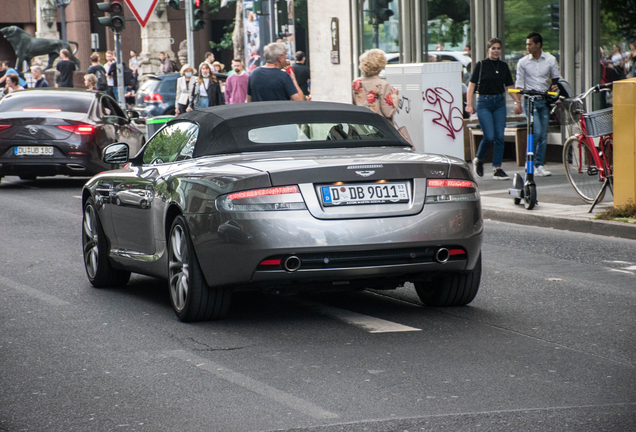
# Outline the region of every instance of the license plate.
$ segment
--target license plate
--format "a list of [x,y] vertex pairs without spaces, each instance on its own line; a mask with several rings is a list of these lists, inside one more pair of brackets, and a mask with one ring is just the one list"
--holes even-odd
[[321,187],[322,201],[324,206],[351,205],[376,204],[385,204],[410,202],[409,190],[406,182],[388,182],[386,183],[352,184],[324,186]]
[[54,148],[50,146],[22,146],[18,147],[14,147],[14,154],[17,156],[52,156],[54,153]]

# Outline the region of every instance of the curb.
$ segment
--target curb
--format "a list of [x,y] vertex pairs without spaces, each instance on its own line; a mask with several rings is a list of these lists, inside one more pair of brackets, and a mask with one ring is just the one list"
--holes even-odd
[[527,213],[498,209],[484,208],[482,202],[482,215],[484,219],[489,219],[497,221],[550,228],[592,234],[636,240],[636,225],[620,222],[599,220],[586,218],[564,217],[534,213],[531,211],[523,210]]

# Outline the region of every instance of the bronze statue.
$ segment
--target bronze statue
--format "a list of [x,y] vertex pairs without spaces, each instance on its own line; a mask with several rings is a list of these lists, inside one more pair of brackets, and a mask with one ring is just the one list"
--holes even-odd
[[[48,64],[45,69],[52,69],[54,61],[59,55],[60,50],[65,48],[69,50],[69,59],[75,62],[78,72],[80,69],[80,62],[74,55],[77,51],[78,43],[70,41],[64,42],[58,39],[45,39],[33,37],[17,26],[11,26],[0,29],[4,36],[11,44],[17,56],[17,61],[15,69],[19,70],[24,60],[27,62],[27,68],[24,72],[28,72],[29,70],[32,58],[41,55],[48,55]],[[75,44],[76,50],[72,51],[69,44]]]

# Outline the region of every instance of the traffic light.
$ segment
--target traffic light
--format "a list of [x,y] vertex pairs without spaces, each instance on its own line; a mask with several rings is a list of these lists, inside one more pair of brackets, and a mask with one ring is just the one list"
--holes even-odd
[[204,15],[204,11],[200,8],[201,6],[201,0],[192,0],[193,4],[192,15],[192,31],[196,31],[201,30],[206,26],[203,19]]
[[175,10],[180,10],[180,0],[168,0],[167,5],[168,3],[168,6]]
[[376,0],[375,10],[375,14],[376,20],[378,25],[383,23],[389,20],[391,16],[395,13],[389,8],[389,4],[394,0]]
[[559,2],[553,2],[550,6],[550,10],[551,26],[552,30],[559,30],[560,17],[559,8],[560,5]]
[[285,36],[289,23],[288,13],[287,6],[287,0],[276,0],[278,31],[280,36]]
[[100,24],[111,28],[112,32],[119,32],[125,28],[125,21],[123,0],[111,0],[107,2],[97,3],[98,10],[108,13],[108,16],[101,17],[97,18]]
[[255,15],[268,15],[268,13],[264,12],[263,9],[263,1],[261,0],[254,0],[253,2],[252,9]]

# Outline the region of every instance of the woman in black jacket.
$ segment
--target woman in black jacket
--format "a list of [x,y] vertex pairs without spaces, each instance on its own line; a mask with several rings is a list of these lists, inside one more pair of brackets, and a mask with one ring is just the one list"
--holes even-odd
[[190,90],[189,88],[190,99],[188,104],[187,111],[200,108],[225,104],[224,97],[221,91],[220,84],[211,71],[209,64],[203,62],[199,67],[199,74],[197,80],[190,80]]

